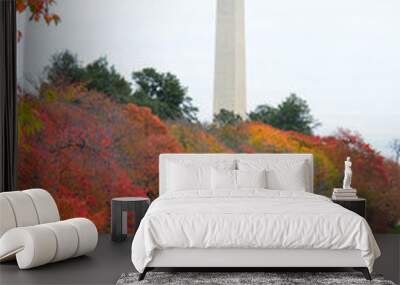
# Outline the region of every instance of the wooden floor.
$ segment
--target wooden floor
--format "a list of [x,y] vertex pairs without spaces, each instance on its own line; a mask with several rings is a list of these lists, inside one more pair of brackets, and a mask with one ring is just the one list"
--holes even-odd
[[[100,235],[97,249],[89,255],[44,266],[28,270],[19,270],[15,262],[9,262],[0,265],[0,285],[17,284],[115,284],[121,274],[125,272],[130,272],[135,271],[130,259],[130,253],[131,239],[126,240],[125,242],[117,243],[112,242],[109,235]],[[375,268],[375,272],[384,274],[385,278],[393,281],[396,283],[400,283],[400,235],[375,235],[381,250],[383,256],[376,261]]]

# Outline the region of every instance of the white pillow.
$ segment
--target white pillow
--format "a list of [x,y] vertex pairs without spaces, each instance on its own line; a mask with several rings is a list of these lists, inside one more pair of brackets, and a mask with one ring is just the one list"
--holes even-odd
[[239,170],[261,170],[266,169],[267,179],[267,189],[279,190],[302,191],[306,191],[309,183],[308,179],[308,175],[309,171],[305,160],[291,161],[284,161],[270,160],[266,161],[260,160],[238,160],[238,166]]
[[178,191],[201,190],[211,190],[211,167],[201,166],[189,166],[170,162],[168,164],[167,175],[168,173],[167,182],[167,187],[168,191]]
[[211,172],[212,174],[212,188],[214,191],[223,190],[227,190],[231,191],[236,189],[236,170],[226,169],[220,169],[212,168]]
[[305,162],[288,165],[283,165],[267,170],[267,178],[268,184],[267,182],[268,189],[279,190],[301,191],[305,192],[307,187],[307,182],[305,172],[306,174],[305,167],[305,163]]
[[250,170],[252,171],[244,170],[236,170],[237,184],[238,189],[242,188],[267,188],[267,172],[264,168],[263,170]]

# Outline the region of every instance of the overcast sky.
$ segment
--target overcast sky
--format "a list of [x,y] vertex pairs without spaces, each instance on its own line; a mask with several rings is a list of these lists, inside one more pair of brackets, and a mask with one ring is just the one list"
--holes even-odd
[[[312,0],[246,0],[246,33],[247,89],[248,111],[260,104],[277,104],[293,92],[307,100],[314,116],[323,124],[315,132],[319,134],[332,134],[339,126],[358,131],[370,143],[386,155],[390,155],[388,144],[391,139],[400,136],[400,0],[334,0],[330,1]],[[57,27],[29,23],[25,26],[23,18],[19,16],[19,27],[23,33],[23,39],[19,47],[19,75],[31,80],[39,77],[51,54],[57,51],[68,49],[77,54],[84,64],[106,55],[110,63],[130,81],[132,71],[149,66],[176,74],[189,89],[189,94],[200,109],[199,116],[201,120],[210,120],[212,111],[216,0],[58,0],[54,9],[63,19]]]

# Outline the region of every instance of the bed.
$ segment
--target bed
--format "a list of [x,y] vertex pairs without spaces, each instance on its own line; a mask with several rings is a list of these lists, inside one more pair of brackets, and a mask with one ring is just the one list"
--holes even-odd
[[362,271],[365,277],[370,280],[374,261],[381,254],[369,226],[364,218],[334,203],[330,199],[320,195],[313,194],[313,158],[311,154],[161,154],[159,160],[159,198],[155,199],[140,224],[132,244],[132,261],[136,269],[141,273],[138,279],[143,279],[147,271],[154,268],[191,267],[229,267],[245,270],[244,268],[297,267],[351,267]]

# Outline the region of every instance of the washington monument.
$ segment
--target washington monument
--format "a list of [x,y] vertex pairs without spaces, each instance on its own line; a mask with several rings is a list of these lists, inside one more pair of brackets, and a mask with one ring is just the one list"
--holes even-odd
[[217,0],[216,38],[215,55],[214,93],[213,112],[215,115],[222,109],[228,110],[240,115],[245,119],[246,113],[246,86],[245,63],[245,30],[244,7],[244,0]]

